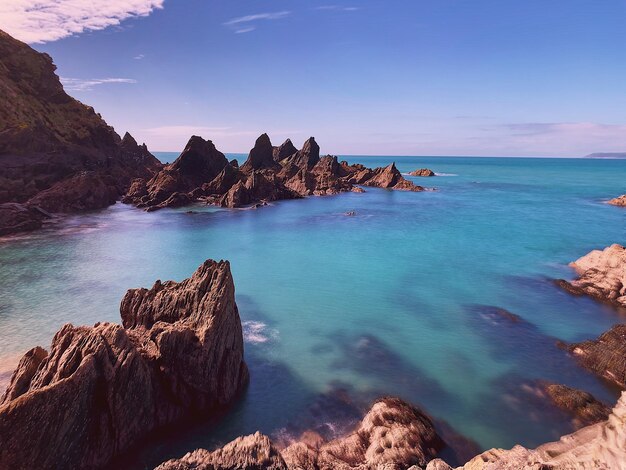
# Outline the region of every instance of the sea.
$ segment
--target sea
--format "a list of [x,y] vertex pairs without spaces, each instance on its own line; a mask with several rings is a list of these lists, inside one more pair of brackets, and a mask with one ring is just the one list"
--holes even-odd
[[[375,167],[395,162],[401,173],[427,166],[438,174],[429,178],[406,177],[432,190],[414,193],[367,188],[365,192],[278,202],[258,209],[228,210],[200,205],[148,213],[120,203],[101,211],[72,216],[35,233],[0,239],[0,381],[6,382],[22,353],[37,345],[48,347],[56,330],[64,324],[89,325],[102,321],[119,322],[119,302],[128,288],[149,287],[157,280],[181,280],[190,276],[206,258],[230,260],[252,382],[237,405],[221,418],[178,428],[127,459],[128,468],[148,468],[201,446],[210,450],[238,436],[260,431],[286,443],[308,427],[331,437],[350,428],[377,396],[398,396],[422,408],[451,439],[478,450],[494,447],[534,446],[573,431],[572,419],[548,405],[537,384],[545,380],[585,390],[612,406],[620,393],[583,369],[562,349],[564,344],[594,338],[617,323],[626,322],[626,313],[588,298],[572,296],[555,285],[554,279],[571,279],[576,275],[567,264],[595,249],[626,242],[626,209],[606,205],[607,199],[625,193],[626,160],[542,158],[348,156],[340,159]],[[172,161],[177,154],[157,154],[163,161]]]

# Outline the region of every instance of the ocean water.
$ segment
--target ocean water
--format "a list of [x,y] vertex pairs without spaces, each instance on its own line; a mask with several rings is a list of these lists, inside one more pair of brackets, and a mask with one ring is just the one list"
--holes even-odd
[[[625,319],[624,313],[586,298],[573,297],[554,286],[552,279],[574,277],[567,264],[591,250],[626,241],[626,211],[603,203],[625,191],[626,160],[466,158],[348,157],[349,161],[379,167],[395,160],[403,172],[427,166],[442,176],[413,180],[438,190],[416,193],[369,189],[364,193],[279,202],[258,210],[223,210],[204,206],[148,213],[120,204],[99,212],[72,217],[50,229],[32,235],[2,239],[0,245],[0,377],[11,369],[24,351],[38,344],[48,346],[55,331],[66,322],[89,325],[99,321],[119,321],[119,302],[128,287],[151,286],[156,279],[186,279],[207,257],[231,261],[252,381],[242,401],[225,418],[180,430],[129,459],[128,465],[142,469],[200,446],[210,447],[258,430],[279,438],[294,435],[305,426],[320,426],[331,435],[359,415],[353,411],[379,395],[396,395],[419,405],[443,425],[473,439],[480,448],[537,445],[572,430],[570,422],[558,413],[545,409],[532,388],[533,380],[545,379],[584,389],[612,405],[619,393],[583,370],[556,345],[557,340],[569,342],[592,338]],[[524,320],[514,323],[496,314],[503,308]]]

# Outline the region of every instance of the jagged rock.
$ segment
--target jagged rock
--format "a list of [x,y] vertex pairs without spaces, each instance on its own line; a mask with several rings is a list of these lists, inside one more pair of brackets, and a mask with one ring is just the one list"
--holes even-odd
[[431,170],[427,168],[423,168],[421,169],[417,169],[409,173],[409,175],[419,177],[431,177],[435,176],[435,173]]
[[288,139],[278,147],[274,147],[273,152],[273,156],[274,160],[279,162],[290,156],[294,154],[298,151],[295,147],[290,139]]
[[612,199],[608,201],[608,204],[622,207],[626,207],[626,195],[623,195]]
[[248,190],[246,187],[245,182],[240,181],[230,188],[230,189],[220,200],[220,204],[222,207],[233,208],[241,207],[251,203],[251,198]]
[[312,169],[318,162],[320,158],[320,149],[314,138],[315,137],[310,137],[304,144],[301,150],[297,151],[296,153],[282,160],[282,164],[290,163],[302,169]]
[[575,295],[588,295],[598,300],[612,303],[619,306],[626,307],[626,250],[622,245],[615,244],[603,250],[595,250],[591,252],[570,264],[579,274],[579,278],[573,281],[557,280],[557,284]]
[[[371,175],[360,175],[357,179],[361,181],[354,184],[360,184],[382,188],[387,188],[414,191],[422,191],[425,189],[405,179],[397,169],[393,163],[384,168],[376,168]],[[367,170],[363,170],[364,173]]]
[[82,172],[57,183],[50,188],[39,193],[28,201],[28,204],[40,207],[47,211],[57,213],[70,213],[104,208],[115,203],[118,197],[118,191],[112,177],[94,172]]
[[512,450],[491,449],[475,457],[458,470],[518,470],[522,469],[537,470],[615,469],[622,470],[626,467],[626,403],[626,393],[623,394],[607,420],[584,428],[572,434],[562,437],[559,441],[545,444],[534,450],[530,450],[520,446],[515,446]]
[[[223,448],[214,452],[197,450],[178,460],[171,460],[159,466],[157,470],[166,470],[246,468],[254,469],[263,468],[312,470],[351,469],[372,470],[376,469],[399,470],[414,465],[422,467],[445,445],[436,433],[432,421],[418,409],[397,398],[386,398],[375,402],[355,431],[350,435],[324,443],[319,435],[307,433],[302,441],[292,444],[279,453],[268,438],[258,433],[252,436],[237,439]],[[267,462],[271,467],[260,466],[261,461]]]
[[574,420],[574,425],[576,429],[592,424],[606,420],[610,413],[611,409],[599,401],[590,393],[563,385],[543,381],[539,383],[541,390],[550,398],[551,402],[559,408],[572,416]]
[[137,178],[132,180],[131,184],[127,193],[122,199],[122,203],[128,204],[135,200],[140,200],[144,197],[148,195],[147,188],[147,181],[143,178]]
[[615,383],[622,389],[626,389],[626,325],[619,323],[603,334],[597,339],[570,345],[568,349],[584,367],[590,370],[609,381]]
[[235,398],[247,381],[248,374],[243,358],[243,341],[241,325],[234,297],[234,288],[228,262],[217,262],[208,260],[190,278],[178,283],[157,281],[151,289],[132,289],[125,295],[120,308],[123,324],[99,323],[92,327],[65,326],[55,334],[49,354],[37,347],[25,355],[11,379],[0,406],[0,468],[99,468],[152,432],[184,417],[208,414],[221,410]]
[[0,205],[0,236],[21,232],[33,231],[41,227],[43,222],[44,217],[36,209],[17,203],[4,203]]
[[263,134],[256,140],[255,145],[249,154],[248,158],[241,168],[244,173],[250,173],[256,170],[268,168],[279,168],[278,162],[274,161],[273,155],[274,149],[267,134]]
[[[143,145],[139,147],[129,134],[123,139],[90,107],[84,105],[66,94],[55,72],[56,68],[47,54],[37,52],[25,44],[0,31],[0,136],[0,202],[24,202],[81,172],[90,171],[111,178],[119,196],[125,192],[131,179],[138,177],[148,177],[161,166]],[[81,201],[69,201],[69,194],[63,206],[83,209],[84,205]],[[74,192],[77,197],[81,196],[80,192]]]
[[212,195],[215,194],[220,195],[224,194],[239,181],[245,181],[246,177],[239,169],[231,164],[225,166],[221,172],[209,183],[204,184],[202,187],[203,192],[208,195]]

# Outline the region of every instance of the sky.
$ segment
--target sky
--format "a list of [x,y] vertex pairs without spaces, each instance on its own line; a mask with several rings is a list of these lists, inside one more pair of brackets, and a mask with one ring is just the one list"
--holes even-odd
[[315,136],[324,153],[367,155],[581,156],[593,152],[626,151],[626,0],[111,0],[0,0],[0,28],[52,56],[68,93],[97,110],[122,135],[126,130],[154,151],[180,151],[192,133],[211,140],[224,152],[248,152],[257,136],[266,131],[276,146],[289,136],[297,146],[310,136]]

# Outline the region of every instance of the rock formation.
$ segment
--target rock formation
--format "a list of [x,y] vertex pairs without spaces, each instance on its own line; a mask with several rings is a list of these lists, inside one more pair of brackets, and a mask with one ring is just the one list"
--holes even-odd
[[435,176],[435,173],[431,170],[427,168],[423,168],[421,169],[417,169],[409,173],[409,175],[413,176],[422,177],[431,177]]
[[36,230],[42,226],[43,221],[46,217],[38,210],[34,207],[30,207],[17,203],[4,203],[0,205],[0,236],[21,232]]
[[547,382],[540,382],[540,389],[547,395],[553,404],[573,417],[573,423],[576,429],[608,419],[611,410],[589,393],[584,391],[571,388],[564,385]]
[[[256,141],[244,165],[238,166],[237,161],[229,162],[210,142],[194,136],[178,159],[172,164],[165,167],[150,180],[138,179],[133,181],[123,201],[150,210],[189,204],[198,201],[230,208],[234,208],[279,200],[315,196],[330,195],[348,191],[363,192],[357,185],[414,191],[420,191],[424,189],[403,178],[394,165],[372,170],[360,165],[349,165],[345,162],[338,163],[337,157],[329,156],[320,157],[320,149],[314,138],[309,138],[300,150],[296,149],[288,138],[280,147],[273,147],[267,134],[263,134]],[[205,149],[193,152],[193,164],[183,165],[185,161],[190,159],[190,151],[193,147]]]
[[[158,160],[128,134],[122,139],[93,109],[82,104],[65,93],[49,56],[36,51],[0,30],[0,141],[0,203],[10,202],[37,205],[42,198],[29,201],[50,188],[54,192],[66,190],[71,184],[67,181],[84,171],[91,172],[117,196],[125,193],[132,177],[146,177],[161,165]],[[64,197],[45,195],[50,211],[83,210],[83,203],[78,200],[84,194],[77,191]],[[15,226],[15,231],[38,228],[28,224]],[[10,223],[0,217],[0,226],[9,227]],[[53,204],[57,200],[62,204],[58,207]],[[55,186],[65,181],[67,186]]]
[[[558,441],[545,444],[532,451],[521,446],[515,446],[512,450],[491,449],[475,457],[458,470],[517,470],[521,469],[538,470],[552,469],[556,470],[597,469],[622,470],[626,468],[626,393],[623,394],[607,420],[584,428],[572,434],[563,437]],[[429,463],[428,470],[450,470],[449,466],[438,459]]]
[[619,324],[614,326],[609,330],[601,335],[596,339],[574,344],[568,346],[568,349],[584,367],[618,386],[622,389],[626,389],[626,325]]
[[620,196],[612,199],[608,201],[608,204],[622,207],[626,207],[626,195],[622,195]]
[[219,411],[233,400],[247,382],[248,374],[243,358],[243,341],[241,325],[234,297],[234,286],[228,262],[216,262],[208,260],[190,278],[178,283],[157,281],[151,289],[132,289],[124,296],[120,308],[123,324],[99,323],[92,327],[63,326],[55,335],[49,352],[37,347],[27,353],[21,360],[0,403],[0,468],[100,468],[152,432],[182,418]]
[[598,300],[608,302],[626,308],[626,250],[622,245],[615,244],[603,250],[595,250],[591,252],[570,264],[579,275],[578,279],[570,282],[558,279],[557,284],[575,295],[588,295]]
[[391,470],[405,469],[413,465],[424,467],[445,445],[435,431],[432,421],[418,409],[396,398],[386,398],[375,402],[355,431],[347,436],[326,442],[319,436],[310,435],[280,451],[272,443],[268,438],[259,433],[237,439],[216,451],[197,450],[177,460],[171,460],[158,467],[159,470],[187,470],[191,469],[204,470],[241,468],[252,469],[263,469],[267,468],[279,470],[295,469],[310,470],[353,469],[372,469],[383,468]]

